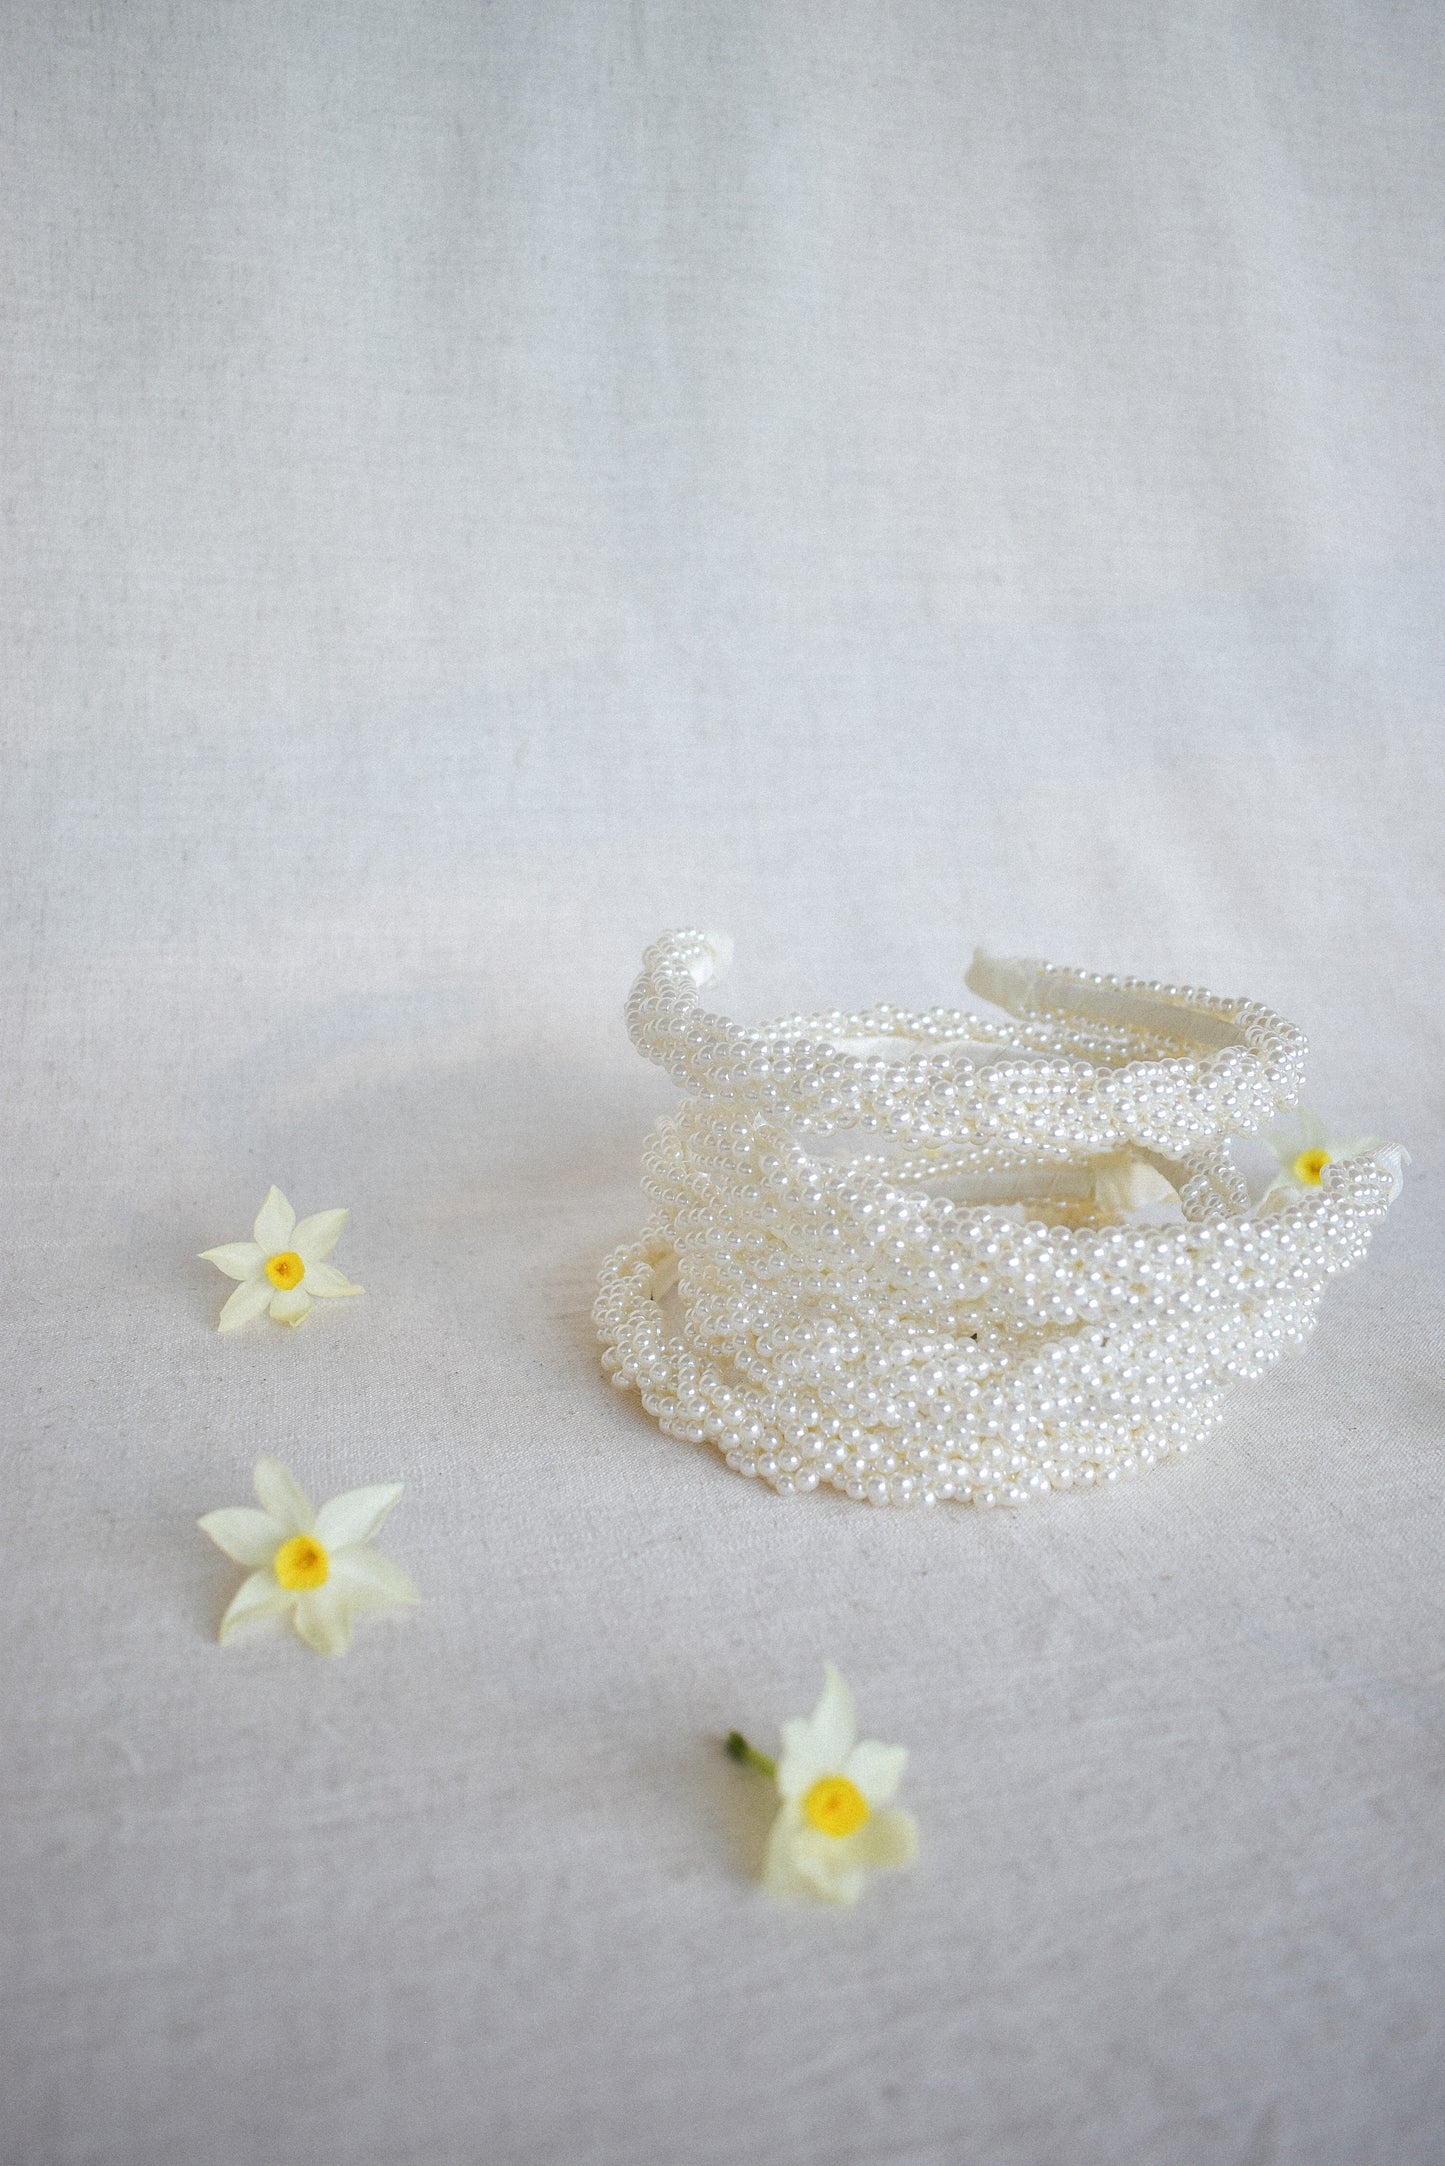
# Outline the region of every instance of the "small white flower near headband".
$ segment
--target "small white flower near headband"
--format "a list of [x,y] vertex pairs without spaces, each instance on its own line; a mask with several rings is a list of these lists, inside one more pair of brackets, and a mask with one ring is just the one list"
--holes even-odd
[[771,1893],[784,1899],[799,1896],[843,1905],[856,1903],[869,1871],[900,1869],[912,1863],[917,1853],[917,1828],[911,1815],[891,1805],[907,1761],[907,1749],[859,1739],[853,1695],[838,1670],[828,1662],[823,1692],[812,1714],[782,1724],[783,1748],[776,1764],[733,1731],[726,1742],[731,1756],[775,1781],[782,1801],[768,1840],[763,1880]]
[[239,1623],[290,1612],[299,1635],[319,1654],[338,1655],[347,1652],[355,1613],[413,1605],[420,1599],[407,1573],[368,1546],[402,1492],[402,1483],[376,1485],[345,1492],[315,1510],[288,1468],[264,1455],[255,1466],[254,1485],[261,1508],[224,1508],[201,1517],[197,1525],[230,1557],[253,1568],[226,1610],[218,1633],[223,1643]]
[[1386,1147],[1377,1137],[1347,1139],[1332,1137],[1318,1116],[1302,1107],[1296,1115],[1293,1127],[1267,1132],[1262,1139],[1281,1166],[1261,1199],[1261,1205],[1275,1207],[1273,1199],[1283,1202],[1302,1191],[1319,1190],[1326,1167],[1335,1162],[1376,1154],[1392,1159],[1394,1176],[1390,1200],[1399,1194],[1402,1184],[1401,1168],[1409,1156],[1398,1146]]
[[350,1215],[346,1209],[332,1209],[299,1220],[285,1196],[272,1185],[253,1225],[254,1240],[228,1243],[202,1252],[202,1260],[210,1261],[227,1276],[240,1282],[221,1310],[217,1329],[226,1333],[268,1310],[272,1320],[296,1327],[311,1309],[313,1295],[325,1298],[355,1295],[364,1292],[327,1261]]

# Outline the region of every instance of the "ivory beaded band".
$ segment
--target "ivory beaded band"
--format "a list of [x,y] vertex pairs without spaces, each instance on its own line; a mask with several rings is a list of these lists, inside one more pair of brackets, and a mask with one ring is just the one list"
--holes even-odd
[[[1329,1164],[1319,1188],[1257,1217],[1228,1155],[1229,1134],[1268,1118],[1267,1085],[1294,1096],[1303,1047],[1298,1032],[1251,1004],[1028,965],[986,964],[972,979],[1051,1016],[1002,1026],[965,1015],[797,1017],[747,1033],[696,1012],[695,998],[724,944],[678,933],[651,950],[629,1012],[635,1037],[699,1093],[653,1131],[643,1181],[654,1212],[642,1237],[607,1259],[595,1311],[607,1370],[621,1388],[635,1386],[667,1434],[720,1446],[730,1465],[789,1493],[829,1485],[876,1503],[1020,1503],[1055,1489],[1111,1482],[1188,1447],[1219,1419],[1224,1391],[1306,1336],[1326,1280],[1359,1259],[1399,1182],[1390,1152]],[[925,1045],[935,1020],[950,1045],[951,1099],[917,1075],[918,1056],[835,1088],[839,1041],[879,1036]],[[1201,1059],[1171,1051],[1174,1012],[1247,1039]],[[844,1160],[814,1143],[844,1125],[874,1129],[891,1148]],[[1001,1070],[960,1058],[960,1044],[1034,1054]],[[1087,1038],[1093,1059],[1051,1060],[1065,1039],[1075,1056]],[[1158,1199],[1119,1213],[1119,1196]]]
[[[853,1127],[943,1141],[976,1136],[1031,1145],[1057,1157],[1104,1153],[1131,1141],[1181,1151],[1218,1133],[1250,1133],[1298,1098],[1305,1048],[1301,1033],[1263,1007],[1194,990],[976,955],[965,982],[1019,1019],[1007,1025],[944,1009],[916,1016],[887,1006],[852,1015],[794,1016],[747,1030],[702,1008],[698,992],[727,965],[730,942],[688,930],[666,935],[648,951],[626,1011],[632,1041],[684,1088],[742,1099],[817,1135]],[[996,1058],[1000,1049],[1035,1056],[1017,1063]]]

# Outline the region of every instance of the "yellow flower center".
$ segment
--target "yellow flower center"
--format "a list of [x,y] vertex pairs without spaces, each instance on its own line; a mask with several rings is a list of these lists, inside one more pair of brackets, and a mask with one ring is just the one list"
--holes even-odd
[[280,1586],[288,1592],[310,1591],[323,1586],[330,1577],[329,1555],[324,1546],[311,1535],[297,1535],[282,1543],[273,1560],[273,1569]]
[[1319,1187],[1324,1168],[1331,1162],[1330,1154],[1322,1148],[1314,1148],[1301,1153],[1294,1162],[1293,1171],[1295,1179],[1302,1185]]
[[859,1789],[848,1779],[840,1775],[827,1775],[815,1783],[802,1800],[802,1809],[805,1817],[814,1828],[833,1838],[843,1838],[856,1832],[870,1819],[870,1808]]
[[305,1275],[305,1266],[301,1257],[294,1251],[283,1251],[272,1255],[265,1264],[265,1271],[272,1284],[280,1290],[289,1290],[300,1284]]

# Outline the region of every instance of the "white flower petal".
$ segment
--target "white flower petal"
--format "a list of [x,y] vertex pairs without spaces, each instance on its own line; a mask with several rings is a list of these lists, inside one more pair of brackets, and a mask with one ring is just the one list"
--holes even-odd
[[270,1569],[255,1571],[243,1582],[224,1615],[219,1628],[219,1638],[224,1643],[233,1629],[240,1623],[281,1613],[297,1598],[279,1587]]
[[263,1274],[247,1280],[237,1286],[224,1304],[218,1319],[218,1330],[222,1332],[232,1331],[259,1315],[268,1305],[272,1290],[269,1282]]
[[850,1852],[849,1863],[866,1871],[903,1869],[915,1861],[918,1849],[917,1825],[911,1814],[895,1808],[872,1815],[865,1825],[840,1845]]
[[201,1252],[201,1260],[208,1260],[229,1277],[238,1281],[250,1279],[264,1264],[264,1255],[259,1245],[252,1241],[227,1243]]
[[810,1894],[828,1902],[851,1905],[859,1899],[864,1881],[863,1871],[854,1854],[857,1837],[837,1838],[824,1834],[805,1823],[796,1833],[792,1846],[792,1863]]
[[268,1513],[248,1507],[234,1507],[214,1511],[198,1519],[198,1526],[228,1555],[240,1563],[254,1567],[270,1565],[276,1551],[287,1538],[287,1527]]
[[823,1774],[834,1771],[818,1749],[814,1739],[811,1717],[799,1717],[786,1719],[781,1725],[781,1748],[777,1757],[777,1783],[780,1795],[787,1800],[795,1800],[804,1795]]
[[895,1794],[907,1763],[907,1749],[899,1746],[888,1746],[872,1740],[865,1740],[856,1745],[839,1771],[862,1792],[871,1809],[886,1805]]
[[289,1244],[309,1268],[330,1255],[349,1218],[349,1209],[334,1209],[311,1215],[295,1223],[289,1234]]
[[811,1885],[799,1871],[795,1855],[795,1840],[803,1824],[797,1804],[784,1801],[775,1817],[769,1833],[762,1878],[770,1893],[782,1898],[796,1898],[811,1893]]
[[349,1603],[343,1592],[329,1582],[323,1587],[301,1593],[296,1598],[294,1621],[298,1632],[316,1652],[327,1655],[342,1655],[349,1649],[351,1632]]
[[296,1221],[295,1212],[283,1194],[272,1185],[254,1223],[253,1231],[255,1239],[267,1257],[288,1247]]
[[312,1534],[315,1529],[316,1515],[310,1502],[291,1470],[270,1456],[262,1456],[256,1463],[253,1477],[255,1490],[263,1509],[283,1525],[288,1535],[296,1533]]
[[820,1868],[817,1875],[810,1883],[810,1892],[821,1900],[840,1906],[855,1906],[859,1900],[865,1885],[865,1877],[862,1872],[840,1865]]
[[825,1662],[825,1685],[811,1717],[791,1719],[782,1725],[783,1748],[778,1761],[778,1790],[786,1798],[803,1796],[821,1774],[839,1771],[857,1739],[856,1713],[851,1691],[834,1665]]
[[376,1609],[416,1605],[421,1599],[408,1574],[389,1559],[366,1547],[357,1545],[331,1555],[331,1580],[355,1608]]
[[310,1294],[301,1285],[288,1290],[277,1291],[269,1303],[269,1314],[274,1321],[294,1326],[298,1325],[309,1312],[312,1305]]
[[306,1266],[305,1285],[308,1293],[327,1298],[361,1294],[364,1290],[361,1286],[348,1281],[336,1267],[326,1262],[308,1262]]
[[833,1766],[839,1766],[857,1741],[858,1734],[856,1712],[852,1692],[834,1664],[824,1663],[825,1685],[812,1717],[815,1738]]
[[403,1483],[391,1483],[358,1488],[338,1495],[324,1504],[316,1514],[315,1532],[318,1539],[329,1551],[369,1541],[379,1530],[389,1512],[403,1492]]

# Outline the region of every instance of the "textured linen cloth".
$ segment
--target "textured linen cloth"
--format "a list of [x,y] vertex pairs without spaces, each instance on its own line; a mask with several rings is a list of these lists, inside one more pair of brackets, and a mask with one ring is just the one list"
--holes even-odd
[[[4,1129],[3,2021],[4,2166],[533,2166],[841,2166],[1418,2166],[1445,2158],[1440,974],[1445,652],[1445,18],[1436,4],[687,0],[15,1],[0,13]],[[1330,1291],[1310,1347],[1242,1390],[1208,1446],[1118,1492],[1008,1514],[870,1512],[830,1493],[787,1503],[657,1430],[599,1377],[588,1311],[599,1256],[640,1224],[639,1149],[671,1088],[629,1051],[620,1008],[645,943],[689,922],[736,936],[730,1011],[958,1001],[972,944],[1263,999],[1311,1035],[1310,1104],[1412,1150],[1410,1179],[1365,1268]],[[735,1723],[764,1748],[815,1700],[826,1656],[853,1682],[866,1733],[906,1744],[922,1859],[843,1916],[776,1908],[755,1885],[770,1797],[716,1742]],[[195,1531],[199,1512],[245,1501],[258,1452],[288,1460],[312,1492],[405,1479],[382,1543],[425,1595],[329,1664],[282,1632],[215,1644],[239,1572]],[[366,1298],[219,1338],[225,1283],[195,1252],[242,1235],[273,1180],[301,1211],[352,1207],[337,1259]]]

